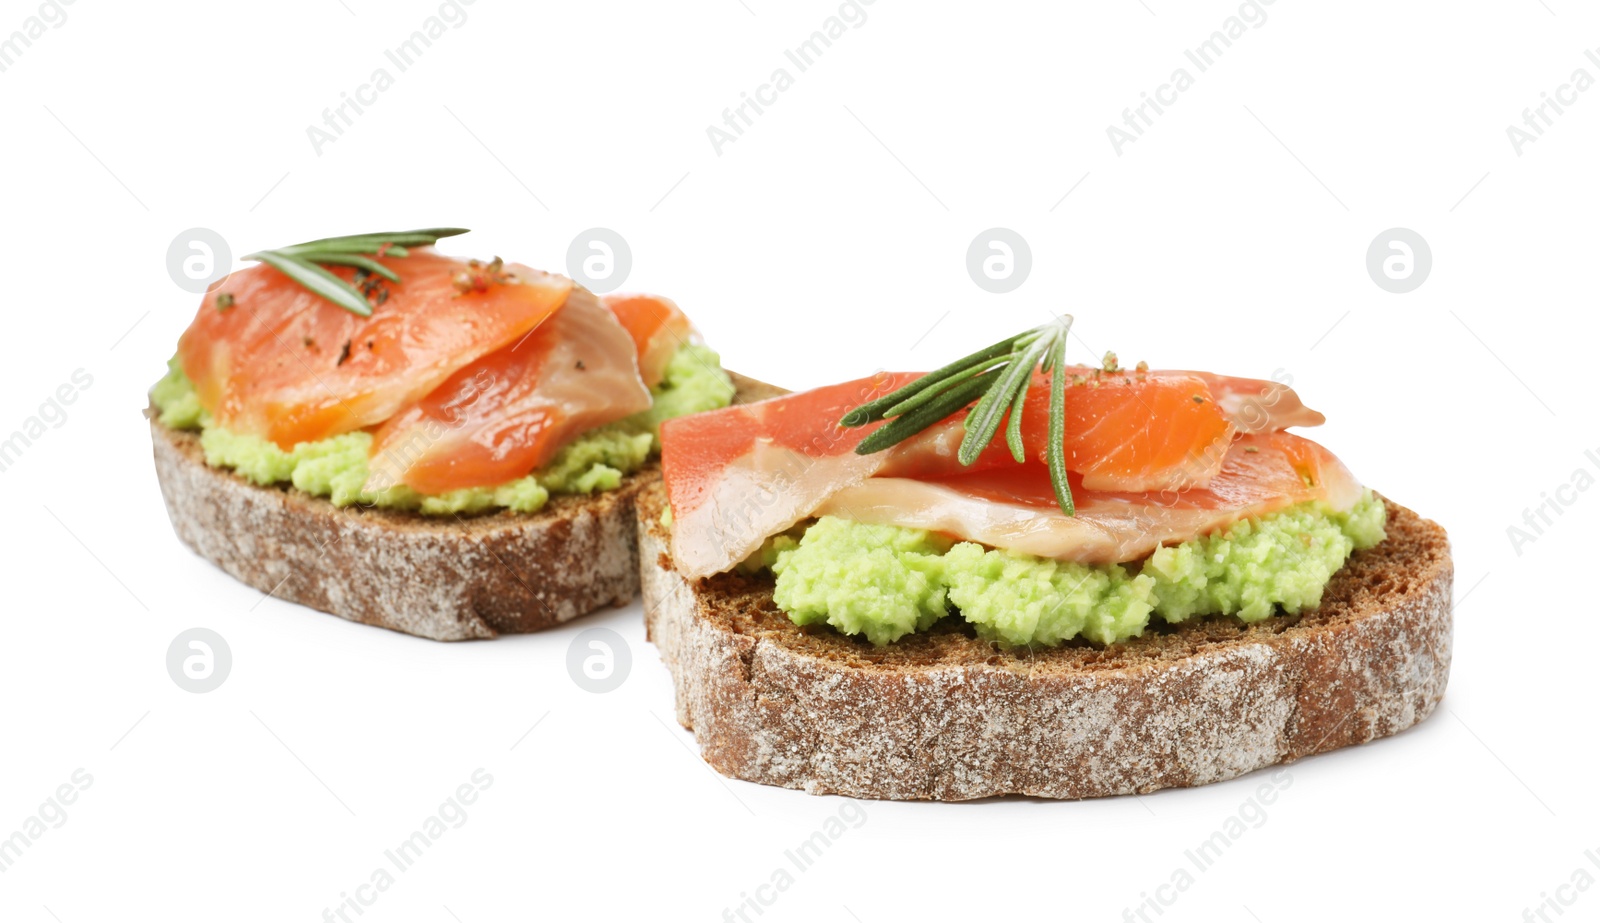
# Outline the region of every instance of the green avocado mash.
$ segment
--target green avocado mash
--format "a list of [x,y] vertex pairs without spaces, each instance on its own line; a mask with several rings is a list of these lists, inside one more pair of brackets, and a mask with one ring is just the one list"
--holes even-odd
[[1118,565],[1087,565],[986,548],[973,542],[954,543],[931,532],[823,517],[808,527],[798,542],[792,536],[775,536],[746,564],[770,567],[777,577],[774,598],[797,625],[824,623],[882,646],[915,631],[924,630],[954,609],[984,638],[1008,645],[1052,645],[1080,636],[1105,645],[1142,634],[1152,614],[1174,623],[1199,615],[1226,614],[1254,623],[1281,609],[1292,614],[1319,604],[1325,585],[1355,549],[1372,547],[1383,540],[1386,514],[1383,502],[1368,491],[1350,511],[1336,514],[1317,504],[1304,504],[1174,546],[1159,549],[1143,562]]
[[232,432],[211,422],[176,359],[168,361],[168,372],[149,392],[164,425],[178,429],[198,429],[207,464],[230,469],[258,485],[288,484],[341,506],[354,504],[419,511],[428,514],[472,513],[497,508],[534,513],[546,504],[550,494],[585,494],[617,488],[624,476],[640,469],[659,444],[659,426],[665,419],[729,405],[735,391],[715,352],[701,345],[686,345],[673,354],[662,382],[652,390],[653,407],[625,419],[584,433],[562,448],[544,468],[500,486],[462,489],[438,495],[425,495],[399,484],[374,491],[365,491],[372,434],[360,431],[297,445],[288,452],[260,436]]

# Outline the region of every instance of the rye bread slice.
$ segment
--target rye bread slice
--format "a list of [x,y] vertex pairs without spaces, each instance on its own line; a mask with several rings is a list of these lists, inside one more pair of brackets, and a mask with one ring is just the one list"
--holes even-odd
[[1444,529],[1390,502],[1387,540],[1354,555],[1328,586],[1318,609],[1246,625],[1230,617],[1201,618],[1175,626],[1153,625],[1144,636],[1107,647],[1079,641],[1055,648],[1008,650],[980,639],[957,616],[881,649],[823,626],[796,627],[772,601],[772,576],[721,575],[691,582],[672,569],[663,486],[652,483],[637,496],[645,626],[673,677],[678,721],[694,733],[706,761],[724,775],[755,782],[860,798],[964,800],[1011,794],[1074,799],[1207,784],[1276,764],[1398,733],[1429,716],[1444,695],[1450,664],[1452,563]]
[[[426,516],[413,512],[335,506],[329,501],[285,486],[261,487],[205,462],[197,434],[170,429],[150,419],[156,471],[170,519],[179,538],[201,556],[243,582],[273,596],[359,622],[442,641],[478,639],[544,630],[609,605],[626,605],[640,589],[634,504],[640,490],[661,478],[656,462],[626,478],[618,489],[587,496],[552,496],[547,506],[535,514],[500,512],[458,517]],[[737,402],[771,395],[769,388],[734,374]]]

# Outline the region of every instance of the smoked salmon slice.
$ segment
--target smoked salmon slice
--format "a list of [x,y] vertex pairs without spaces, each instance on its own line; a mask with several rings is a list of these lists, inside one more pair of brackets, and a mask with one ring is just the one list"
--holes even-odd
[[695,340],[694,329],[688,318],[672,300],[660,296],[640,294],[605,295],[600,300],[614,315],[635,342],[640,374],[647,387],[653,388],[662,381],[668,364],[678,348]]
[[836,492],[870,477],[881,468],[888,453],[863,456],[852,451],[861,438],[882,424],[847,430],[836,423],[848,410],[894,391],[918,376],[914,373],[884,374],[754,403],[668,420],[661,427],[663,473],[674,519],[673,544],[677,567],[693,577],[724,572],[756,550],[766,537],[790,528]]
[[[1206,482],[1217,473],[1236,428],[1212,394],[1206,379],[1185,373],[1109,373],[1083,368],[1069,368],[1067,373],[1075,382],[1066,391],[1066,460],[1068,469],[1081,475],[1083,486],[1089,489],[1132,490],[1180,490]],[[959,415],[914,437],[908,446],[895,448],[882,474],[886,476],[918,476],[955,472],[952,462],[965,431]],[[1023,411],[1022,442],[1029,458],[1044,462],[1048,426],[1049,383],[1046,376],[1036,371]],[[1015,465],[1001,439],[995,439],[966,471]]]
[[[399,284],[379,280],[373,291],[385,293],[370,317],[362,318],[318,296],[275,269],[262,265],[236,272],[205,298],[179,345],[179,359],[202,404],[220,427],[263,436],[287,450],[294,445],[376,425],[430,392],[468,364],[529,334],[565,302],[574,285],[570,279],[508,264],[502,279],[480,291],[459,292],[452,279],[471,268],[468,263],[418,246],[405,257],[381,256],[376,259],[402,278]],[[329,267],[341,279],[355,280],[357,271],[348,267]],[[232,307],[218,308],[219,293],[231,295]]]
[[[869,378],[669,421],[662,428],[664,474],[674,519],[674,557],[680,569],[694,577],[723,572],[756,550],[766,537],[784,531],[838,497],[863,499],[859,492],[870,481],[935,482],[944,478],[999,472],[995,477],[1016,477],[1015,471],[1043,471],[1049,389],[1036,381],[1023,408],[1022,433],[1029,464],[1016,465],[999,434],[970,467],[959,465],[957,448],[965,431],[960,413],[887,450],[864,456],[854,453],[856,445],[883,423],[847,429],[837,422],[848,411],[914,381],[919,373],[882,373]],[[1242,421],[1232,419],[1210,388],[1215,377],[1185,373],[1113,372],[1068,368],[1067,374],[1083,380],[1066,390],[1067,458],[1075,489],[1139,496],[1152,492],[1181,493],[1210,485],[1232,459]],[[1258,392],[1272,383],[1228,378],[1227,394]],[[1278,403],[1286,411],[1300,406],[1298,397],[1280,396]],[[1272,423],[1254,420],[1249,426],[1260,428]]]
[[1241,435],[1228,448],[1218,474],[1203,487],[1182,491],[1136,493],[1085,489],[1079,476],[1070,476],[1077,513],[1069,518],[1059,509],[1045,465],[1033,463],[927,480],[875,476],[837,492],[813,513],[861,521],[942,532],[964,540],[1049,558],[1096,564],[1120,563],[1140,559],[1163,545],[1177,543],[1304,502],[1320,501],[1339,512],[1353,507],[1363,494],[1361,485],[1335,456],[1316,443],[1284,431]]
[[523,476],[551,459],[558,449],[582,432],[651,407],[651,397],[637,370],[634,340],[620,322],[586,289],[574,287],[561,308],[523,339],[463,367],[432,392],[388,420],[376,431],[369,464],[369,491],[400,483],[426,494],[440,494],[460,488],[498,485]]
[[1241,432],[1250,433],[1280,430],[1292,426],[1318,426],[1325,422],[1324,415],[1305,406],[1287,382],[1236,377],[1198,371],[1156,371],[1148,374],[1159,376],[1190,376],[1204,380],[1223,411]]

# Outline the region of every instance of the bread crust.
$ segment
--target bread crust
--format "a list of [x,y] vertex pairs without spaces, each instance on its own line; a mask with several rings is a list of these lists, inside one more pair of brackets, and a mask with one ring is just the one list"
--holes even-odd
[[1443,528],[1389,502],[1389,539],[1355,555],[1332,580],[1317,610],[1248,625],[1224,616],[1153,628],[1144,636],[1105,648],[1081,642],[1054,648],[1007,650],[979,639],[957,618],[881,649],[823,626],[796,627],[773,603],[771,577],[728,574],[691,582],[672,569],[661,486],[648,484],[637,499],[646,630],[673,676],[679,722],[693,731],[707,762],[724,775],[761,783],[858,798],[964,800],[1011,794],[1067,799],[1147,792],[1226,780],[1260,768],[1396,734],[1430,715],[1444,695],[1450,666],[1452,561]]
[[[639,588],[634,501],[640,490],[661,478],[656,462],[625,478],[620,488],[585,496],[552,495],[547,506],[535,514],[499,512],[469,516],[430,516],[404,511],[335,506],[329,501],[285,486],[258,487],[227,470],[207,465],[196,433],[173,430],[150,419],[156,473],[174,531],[195,552],[239,580],[270,595],[359,622],[440,641],[479,639],[544,630],[607,606],[628,604]],[[734,374],[738,402],[771,393]]]

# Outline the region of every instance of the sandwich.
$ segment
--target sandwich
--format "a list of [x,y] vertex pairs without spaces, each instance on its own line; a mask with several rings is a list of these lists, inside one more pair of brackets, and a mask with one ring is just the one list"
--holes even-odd
[[1097,366],[1069,366],[1065,317],[926,373],[882,373],[797,394],[767,389],[766,399],[666,421],[661,428],[663,477],[636,501],[646,628],[673,677],[678,718],[719,773],[749,781],[860,798],[961,800],[1011,794],[1072,799],[1198,785],[1399,732],[1431,714],[1444,694],[1450,664],[1452,563],[1444,529],[1362,485],[1329,449],[1287,430],[1324,422],[1286,383],[1197,372],[1123,368],[1111,353]]
[[646,295],[597,296],[565,277],[510,263],[456,258],[434,250],[436,241],[465,231],[448,228],[330,238],[249,255],[255,266],[233,273],[207,292],[150,397],[149,415],[157,476],[175,532],[200,555],[263,593],[361,622],[438,640],[460,640],[544,629],[636,595],[638,575],[632,503],[640,487],[657,478],[658,425],[670,417],[725,406],[735,397],[736,385],[672,300]]

